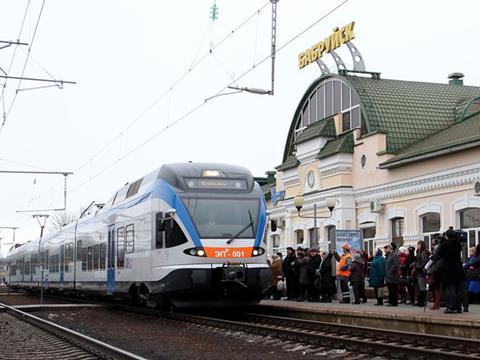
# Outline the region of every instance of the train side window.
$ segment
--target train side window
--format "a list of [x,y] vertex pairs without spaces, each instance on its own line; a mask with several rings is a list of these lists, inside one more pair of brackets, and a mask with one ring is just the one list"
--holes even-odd
[[81,257],[82,265],[82,271],[86,271],[87,269],[87,251],[88,251],[86,247],[84,248],[82,248],[82,253]]
[[171,218],[164,221],[164,222],[166,229],[166,245],[165,243],[166,248],[168,248],[178,246],[187,242],[188,241],[184,233],[180,227],[174,219]]
[[102,243],[101,245],[100,243],[100,270],[105,270],[106,266],[106,243]]
[[61,245],[60,250],[60,271],[63,272],[64,272],[65,266],[65,245]]
[[156,232],[155,243],[156,241],[155,248],[158,249],[163,248],[164,244],[165,234],[165,227],[163,219],[163,214],[164,213],[160,212],[156,214]]
[[87,258],[88,256],[88,264],[87,262],[88,267],[87,267],[89,272],[90,271],[93,269],[93,246],[89,246],[88,249]]
[[125,227],[121,227],[117,229],[117,268],[123,268],[124,266],[125,252]]
[[93,269],[95,270],[99,270],[99,261],[100,251],[99,244],[98,244],[94,246],[93,251]]
[[82,259],[82,240],[77,240],[76,249],[76,261],[81,261]]
[[133,253],[134,251],[134,225],[132,224],[127,226],[126,227],[126,253]]

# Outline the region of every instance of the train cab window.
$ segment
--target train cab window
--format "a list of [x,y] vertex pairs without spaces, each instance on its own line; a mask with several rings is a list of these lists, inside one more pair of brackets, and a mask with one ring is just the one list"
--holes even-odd
[[123,268],[124,266],[125,252],[125,227],[121,227],[117,229],[117,268]]
[[105,270],[106,266],[106,243],[102,243],[101,245],[100,243],[100,270]]
[[166,248],[178,246],[187,242],[188,241],[184,233],[180,227],[175,220],[170,218],[164,221],[165,227],[166,228],[165,233],[165,240],[166,238],[165,244]]
[[138,193],[138,191],[142,183],[143,179],[143,178],[140,179],[132,183],[129,188],[127,193],[126,198],[130,197]]
[[87,255],[88,251],[87,248],[82,248],[81,255],[82,253],[81,257],[82,267],[82,271],[86,271],[87,269]]
[[99,261],[100,251],[99,244],[98,244],[94,246],[93,251],[93,269],[95,270],[99,270]]
[[25,275],[30,275],[30,264],[31,264],[30,262],[26,262],[25,265],[25,272],[24,270]]
[[76,261],[81,261],[82,259],[82,240],[78,240],[76,246]]
[[87,265],[88,271],[91,271],[93,268],[93,246],[89,246],[88,249],[87,256],[88,260]]
[[127,226],[126,227],[126,253],[133,253],[134,251],[134,225],[132,224]]
[[38,254],[32,254],[31,256],[31,260],[32,274],[36,274],[36,269],[38,265]]

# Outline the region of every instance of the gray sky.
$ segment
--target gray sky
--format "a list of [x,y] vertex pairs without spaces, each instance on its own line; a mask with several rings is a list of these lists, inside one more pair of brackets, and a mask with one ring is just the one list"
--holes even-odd
[[[240,94],[219,97],[200,105],[270,53],[270,2],[261,0],[217,0],[219,19],[212,23],[208,14],[214,0],[138,1],[46,0],[24,76],[50,78],[46,71],[58,79],[77,81],[76,85],[19,92],[0,135],[0,169],[34,170],[19,163],[55,171],[75,171],[69,179],[68,209],[76,214],[93,200],[104,203],[118,187],[170,162],[195,161],[225,162],[247,166],[257,177],[281,163],[286,136],[297,104],[307,87],[321,73],[315,64],[298,71],[297,54],[329,35],[334,27],[356,21],[356,44],[365,59],[367,70],[381,72],[383,78],[446,82],[449,72],[464,72],[466,85],[480,85],[478,65],[480,51],[477,45],[479,2],[474,0],[370,1],[351,0],[279,52],[277,56],[275,97]],[[39,225],[28,216],[16,213],[17,210],[55,208],[63,206],[62,176],[0,175],[0,226],[19,226],[17,241],[22,242],[38,236]],[[278,4],[278,47],[284,44],[339,4],[342,0],[281,0]],[[0,0],[0,40],[16,40],[28,1]],[[269,89],[270,84],[270,62],[266,61],[238,81],[237,85]],[[31,42],[42,0],[31,0],[20,41]],[[10,75],[20,75],[26,58],[27,47],[17,50]],[[4,103],[8,111],[18,86],[18,81],[8,81]],[[7,71],[13,54],[12,48],[0,50],[0,67]],[[338,51],[348,66],[352,62],[344,48]],[[170,91],[171,86],[193,65],[199,63]],[[232,30],[253,14],[252,19],[231,35]],[[4,230],[0,235],[10,241],[11,233]],[[42,85],[23,82],[20,88]],[[333,67],[333,60],[328,55],[324,62]],[[197,111],[183,117],[199,105]],[[231,34],[223,43],[218,42]]]

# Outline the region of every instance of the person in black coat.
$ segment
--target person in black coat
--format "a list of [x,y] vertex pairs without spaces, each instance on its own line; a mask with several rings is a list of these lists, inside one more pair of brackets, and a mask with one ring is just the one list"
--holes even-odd
[[386,282],[389,294],[389,302],[386,306],[398,306],[398,284],[400,279],[399,268],[400,267],[398,254],[394,251],[394,247],[391,244],[384,247],[386,254],[386,263],[385,274]]
[[329,252],[323,256],[320,266],[319,270],[320,276],[320,288],[321,302],[332,302],[332,300],[335,288],[335,276],[333,275],[334,267],[332,266],[333,256],[333,252]]
[[307,266],[307,270],[309,279],[309,284],[308,301],[319,302],[319,288],[315,286],[316,274],[316,270],[318,270],[320,266],[321,261],[321,257],[318,252],[317,248],[310,248],[310,259]]
[[292,247],[287,247],[287,256],[283,259],[282,266],[282,270],[286,280],[287,296],[287,300],[293,300],[299,297],[298,284],[299,272],[295,265],[296,256],[295,251]]
[[442,288],[445,289],[447,300],[447,307],[444,313],[461,313],[462,289],[465,276],[461,260],[461,252],[462,248],[460,240],[451,226],[444,234],[447,238],[439,244],[438,255],[443,261],[443,265],[441,281]]

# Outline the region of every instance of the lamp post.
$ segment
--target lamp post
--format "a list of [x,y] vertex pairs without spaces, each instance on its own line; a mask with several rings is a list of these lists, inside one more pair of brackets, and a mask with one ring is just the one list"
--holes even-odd
[[334,209],[336,205],[336,197],[330,197],[326,198],[326,205],[330,212],[329,216],[317,216],[317,205],[318,204],[314,203],[314,217],[301,215],[300,212],[304,205],[304,197],[300,195],[296,195],[294,199],[294,204],[297,209],[298,215],[299,217],[304,218],[314,219],[315,246],[318,246],[318,236],[317,223],[317,219],[326,219],[331,217]]

